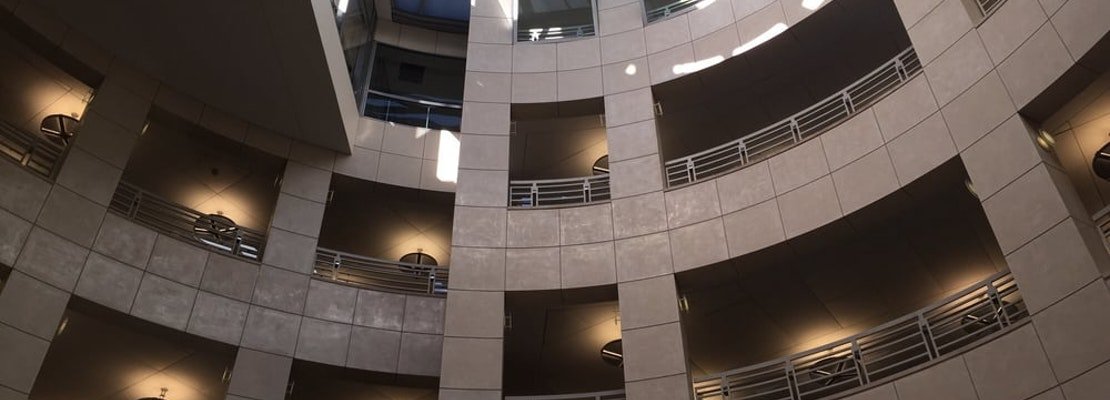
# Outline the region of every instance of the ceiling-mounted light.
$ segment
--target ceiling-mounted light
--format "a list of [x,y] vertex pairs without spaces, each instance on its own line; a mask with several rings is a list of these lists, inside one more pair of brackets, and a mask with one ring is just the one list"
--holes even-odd
[[1054,150],[1055,143],[1055,139],[1048,131],[1044,130],[1039,130],[1036,136],[1036,144],[1044,150],[1050,152]]
[[159,396],[155,397],[153,396],[141,398],[137,400],[166,400],[166,395],[169,389],[165,388],[161,388],[161,392]]

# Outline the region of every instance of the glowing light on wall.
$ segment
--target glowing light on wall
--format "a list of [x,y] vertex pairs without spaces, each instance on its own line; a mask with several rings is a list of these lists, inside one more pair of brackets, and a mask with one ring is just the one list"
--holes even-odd
[[824,0],[803,0],[802,3],[802,7],[803,7],[810,10],[815,10],[821,6],[824,2]]
[[624,73],[631,76],[636,74],[637,72],[637,68],[635,64],[630,64],[625,68]]
[[712,4],[717,0],[703,0],[695,5],[696,8],[700,10],[708,7],[708,6]]
[[689,63],[685,63],[676,65],[672,68],[672,72],[677,75],[686,74],[698,71],[707,68],[723,61],[725,57],[718,55],[713,57]]
[[349,3],[349,0],[339,0],[337,7],[337,16],[343,16],[347,11]]
[[789,27],[784,23],[781,22],[776,24],[761,34],[732,51],[732,55],[736,56],[745,52],[757,46],[770,40],[785,31]]
[[457,182],[460,147],[460,141],[451,131],[441,130],[440,134],[438,154],[438,159],[436,169],[436,178],[442,182]]

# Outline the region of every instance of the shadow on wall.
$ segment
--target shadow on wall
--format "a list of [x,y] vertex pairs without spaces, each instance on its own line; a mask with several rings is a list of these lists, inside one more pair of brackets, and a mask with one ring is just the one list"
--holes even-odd
[[318,247],[365,256],[394,261],[409,253],[418,252],[432,256],[441,267],[449,263],[454,205],[454,194],[400,187],[333,174],[330,200],[325,209]]
[[423,377],[387,374],[331,366],[300,360],[294,360],[290,378],[292,389],[285,399],[290,400],[345,399],[417,400],[434,400],[438,398],[439,379],[434,377]]
[[244,144],[225,138],[159,109],[152,109],[149,116],[148,127],[138,141],[130,159],[124,170],[122,180],[170,201],[207,214],[222,214],[241,226],[263,232],[267,231],[279,192],[278,181],[283,172],[285,161]]
[[533,395],[603,391],[623,388],[623,368],[603,359],[601,350],[607,343],[621,339],[620,317],[615,285],[581,289],[523,292],[507,292],[505,304],[510,321],[505,335],[504,390],[506,395]]
[[228,385],[229,372],[235,362],[236,348],[201,338],[125,315],[98,305],[73,297],[64,315],[57,334],[53,339],[29,398],[45,400],[95,399],[114,398],[131,399],[158,396],[163,388],[167,389],[166,398],[177,400],[201,400],[225,397]]
[[788,242],[718,264],[677,274],[679,290],[690,308],[683,315],[692,370],[698,375],[709,375],[811,349],[863,331],[915,311],[1005,268],[1004,259],[977,198],[968,189],[962,161],[956,158],[903,189],[839,221]]

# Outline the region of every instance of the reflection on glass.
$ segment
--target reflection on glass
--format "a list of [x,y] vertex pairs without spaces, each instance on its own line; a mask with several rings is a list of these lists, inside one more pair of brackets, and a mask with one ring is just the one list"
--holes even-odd
[[458,131],[461,120],[461,103],[465,73],[465,60],[417,52],[379,44],[377,48],[364,110],[364,115],[377,119],[423,128]]
[[595,8],[593,0],[519,0],[517,20],[517,41],[530,41],[553,40],[591,36],[595,35],[594,12]]

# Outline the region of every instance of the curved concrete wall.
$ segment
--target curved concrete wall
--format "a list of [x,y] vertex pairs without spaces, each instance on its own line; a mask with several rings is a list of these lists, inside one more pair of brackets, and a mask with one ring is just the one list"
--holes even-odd
[[477,1],[472,9],[468,50],[467,100],[485,102],[535,103],[586,99],[641,88],[670,80],[697,69],[717,57],[721,60],[732,57],[734,50],[744,45],[753,46],[761,42],[760,36],[774,29],[779,31],[797,23],[832,0],[825,0],[812,10],[803,6],[801,0],[721,0],[706,2],[707,6],[664,20],[645,25],[643,3],[636,0],[598,0],[597,37],[551,43],[535,42],[514,42],[512,0]]

